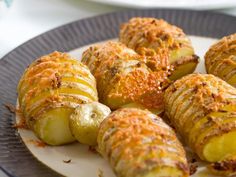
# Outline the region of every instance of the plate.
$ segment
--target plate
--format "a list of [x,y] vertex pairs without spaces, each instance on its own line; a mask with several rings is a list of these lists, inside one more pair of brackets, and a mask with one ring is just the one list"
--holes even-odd
[[218,9],[227,8],[231,7],[231,8],[236,6],[236,1],[234,0],[216,0],[218,1],[212,0],[134,0],[89,0],[91,1],[99,3],[113,5],[125,7],[147,8],[158,8],[162,7],[167,8],[176,8],[195,9],[201,9],[199,10],[208,9]]
[[[115,177],[115,176],[106,160],[97,154],[90,150],[88,146],[77,143],[75,143],[63,146],[51,146],[39,147],[35,143],[39,142],[32,131],[23,129],[18,129],[19,133],[23,141],[27,147],[36,158],[47,166],[65,176],[76,177],[94,177],[99,175],[100,171],[102,171],[104,177]],[[196,53],[202,59],[204,54],[211,44],[218,40],[212,38],[192,36],[190,36],[192,42]],[[82,53],[87,49],[94,44],[90,44],[68,52],[71,55],[81,60]],[[191,177],[197,177],[207,172],[206,168],[204,168],[204,164],[199,164],[203,167],[199,167],[197,173]],[[203,58],[197,67],[195,72],[206,73],[203,60]],[[118,39],[112,39],[112,41],[118,41]],[[71,161],[68,164],[63,161]],[[104,43],[105,41],[99,42]],[[207,177],[212,177],[211,175]]]
[[[120,24],[135,16],[141,16],[162,18],[184,29],[187,34],[192,35],[193,42],[198,54],[202,56],[205,51],[214,40],[213,38],[218,38],[236,32],[236,18],[230,16],[213,13],[182,10],[154,9],[152,10],[132,10],[125,12],[120,12],[103,15],[81,20],[62,26],[41,35],[23,44],[8,54],[0,60],[0,153],[0,165],[4,172],[10,176],[22,177],[35,176],[61,176],[61,175],[86,177],[89,176],[98,176],[98,173],[104,172],[104,177],[112,177],[113,174],[107,162],[97,155],[89,151],[87,146],[75,144],[59,147],[53,147],[37,148],[29,141],[34,138],[32,132],[26,132],[25,135],[21,132],[26,130],[20,130],[20,134],[16,129],[12,128],[15,122],[15,115],[9,112],[3,104],[15,104],[17,99],[16,88],[19,80],[25,68],[36,58],[56,50],[60,51],[71,52],[72,55],[79,56],[81,51],[80,47],[103,41],[116,38],[118,34]],[[202,62],[197,68],[204,69]],[[70,163],[62,162],[70,159]],[[70,166],[74,166],[73,172]],[[45,161],[50,161],[51,165]],[[56,170],[55,166],[59,166]]]

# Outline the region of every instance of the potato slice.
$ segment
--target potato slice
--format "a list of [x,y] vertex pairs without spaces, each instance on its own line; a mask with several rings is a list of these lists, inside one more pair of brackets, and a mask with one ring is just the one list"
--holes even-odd
[[40,118],[35,121],[34,122],[34,131],[38,137],[46,143],[52,145],[60,145],[70,143],[74,141],[75,141],[75,139],[70,132],[69,125],[69,121],[68,117],[70,116],[73,111],[73,109],[69,108],[56,108],[58,109],[53,109],[40,117]]
[[186,75],[194,72],[198,63],[198,57],[196,55],[192,55],[188,57],[187,56],[182,58],[182,59],[177,60],[176,62],[172,63],[173,69],[173,71],[172,71],[170,76],[168,77],[173,81],[178,79]]

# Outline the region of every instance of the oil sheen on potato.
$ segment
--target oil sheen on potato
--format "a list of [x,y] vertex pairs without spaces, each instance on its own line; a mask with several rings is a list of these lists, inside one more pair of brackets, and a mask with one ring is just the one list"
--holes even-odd
[[233,158],[236,154],[236,145],[235,141],[236,135],[236,89],[224,81],[210,74],[192,74],[186,76],[172,84],[165,92],[165,112],[176,129],[182,135],[186,142],[198,155],[202,159],[211,162],[216,162]]
[[157,54],[161,50],[164,48],[169,50],[169,62],[173,68],[173,69],[169,78],[172,80],[177,80],[177,79],[194,71],[198,63],[198,58],[195,54],[190,40],[183,31],[183,30],[161,19],[149,18],[145,18],[135,17],[137,18],[132,18],[126,23],[121,26],[119,40],[123,43],[128,47],[133,49],[141,55],[149,56],[153,56]]
[[181,144],[176,137],[175,132],[157,116],[148,111],[134,108],[123,108],[115,111],[106,118],[101,124],[98,135],[98,148],[100,153],[107,159],[108,159],[115,173],[119,177],[185,177],[189,176],[189,172],[185,152]]
[[227,82],[233,86],[236,87],[236,33],[231,35],[224,37],[216,43],[210,47],[205,56],[205,64],[207,72],[207,73],[215,75],[219,77]]
[[136,105],[140,107],[148,108],[154,112],[159,113],[163,111],[163,90],[169,85],[169,81],[168,77],[170,73],[170,68],[168,60],[168,53],[164,50],[157,55],[152,57],[141,56],[131,49],[127,48],[125,45],[118,42],[107,42],[103,44],[92,46],[83,53],[82,62],[87,65],[96,79],[99,98],[100,101],[108,106],[112,109],[117,109],[126,105]]
[[76,139],[72,135],[69,126],[69,118],[75,107],[82,103],[86,103],[99,100],[98,99],[96,88],[96,83],[95,79],[87,67],[75,59],[64,53],[57,52],[53,52],[34,61],[25,71],[18,84],[18,98],[20,107],[26,120],[27,126],[34,131],[39,138],[46,143],[52,145],[59,145],[72,142]]

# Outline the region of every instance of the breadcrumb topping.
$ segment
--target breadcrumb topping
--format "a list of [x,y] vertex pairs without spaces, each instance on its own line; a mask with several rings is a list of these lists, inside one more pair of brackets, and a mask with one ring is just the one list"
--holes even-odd
[[139,103],[143,105],[148,108],[156,108],[162,110],[163,108],[163,91],[169,84],[168,76],[169,76],[171,68],[168,61],[168,51],[163,50],[157,55],[151,57],[141,56],[136,53],[132,50],[128,48],[123,44],[116,42],[107,42],[107,43],[91,47],[83,53],[82,62],[86,64],[90,69],[94,75],[97,80],[97,85],[99,96],[100,101],[106,104],[113,109],[116,109],[127,103],[134,102]]
[[132,108],[123,108],[113,112],[102,123],[99,130],[98,141],[98,147],[103,156],[109,159],[110,163],[114,165],[113,168],[117,174],[125,174],[125,176],[134,176],[134,174],[145,174],[159,167],[171,167],[176,168],[181,171],[183,176],[187,176],[188,172],[188,167],[184,149],[178,140],[173,130],[158,117],[148,111]]
[[204,160],[203,151],[204,146],[211,138],[216,137],[234,130],[236,129],[236,123],[234,122],[236,107],[236,89],[222,80],[212,75],[208,74],[192,74],[184,77],[180,79],[175,82],[166,90],[165,95],[165,105],[166,113],[170,119],[172,123],[178,131],[184,138],[189,146]]
[[129,20],[129,22],[124,24],[121,26],[120,35],[120,41],[125,44],[129,47],[137,51],[147,53],[144,51],[149,49],[155,49],[153,50],[149,50],[148,52],[159,50],[161,48],[165,47],[171,49],[177,49],[181,47],[181,43],[176,40],[176,39],[181,38],[185,38],[185,35],[182,29],[168,23],[162,19],[148,18],[143,18],[137,17]]
[[90,101],[97,101],[96,83],[95,79],[87,67],[87,66],[81,63],[67,54],[59,52],[53,52],[53,53],[43,56],[36,60],[27,68],[22,77],[18,85],[18,91],[20,107],[25,118],[26,118],[26,122],[29,127],[32,128],[33,121],[37,119],[43,114],[55,108],[62,107],[69,108],[73,108],[82,103]]
[[[221,78],[226,81],[230,80],[235,74],[236,72],[236,33],[228,36],[224,37],[216,43],[210,47],[205,56],[205,59],[206,69],[208,73],[213,74],[220,77]],[[236,86],[234,81],[231,85]]]
[[[182,29],[170,24],[162,19],[150,18],[146,18],[134,17],[136,18],[131,18],[128,22],[123,24],[120,29],[120,34],[119,38],[120,42],[124,43],[127,47],[131,48],[141,55],[146,56],[153,56],[157,55],[163,51],[163,50],[167,50],[169,55],[169,62],[173,68],[172,73],[172,78],[177,78],[181,77],[181,69],[183,74],[184,75],[193,72],[194,68],[198,65],[198,56],[194,55],[194,51],[190,40],[185,34]],[[187,68],[187,67],[190,62],[192,65],[193,69],[184,73]],[[183,67],[186,65],[186,69]]]

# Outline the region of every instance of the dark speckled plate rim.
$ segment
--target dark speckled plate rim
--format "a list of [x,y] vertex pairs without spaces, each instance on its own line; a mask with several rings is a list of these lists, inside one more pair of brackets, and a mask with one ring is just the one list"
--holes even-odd
[[40,56],[44,55],[56,50],[66,52],[92,43],[117,37],[120,24],[135,16],[162,18],[184,29],[187,34],[215,38],[219,38],[236,32],[236,17],[204,11],[200,11],[168,9],[147,9],[143,10],[129,10],[101,15],[80,20],[61,26],[40,35],[24,43],[3,57],[0,61],[0,168],[9,176],[23,177],[34,176],[47,177],[62,176],[39,161],[32,155],[23,142],[17,131],[13,127],[15,120],[15,115],[9,112],[4,105],[7,103],[15,105],[17,97],[16,90],[17,84],[24,70],[32,61]]

